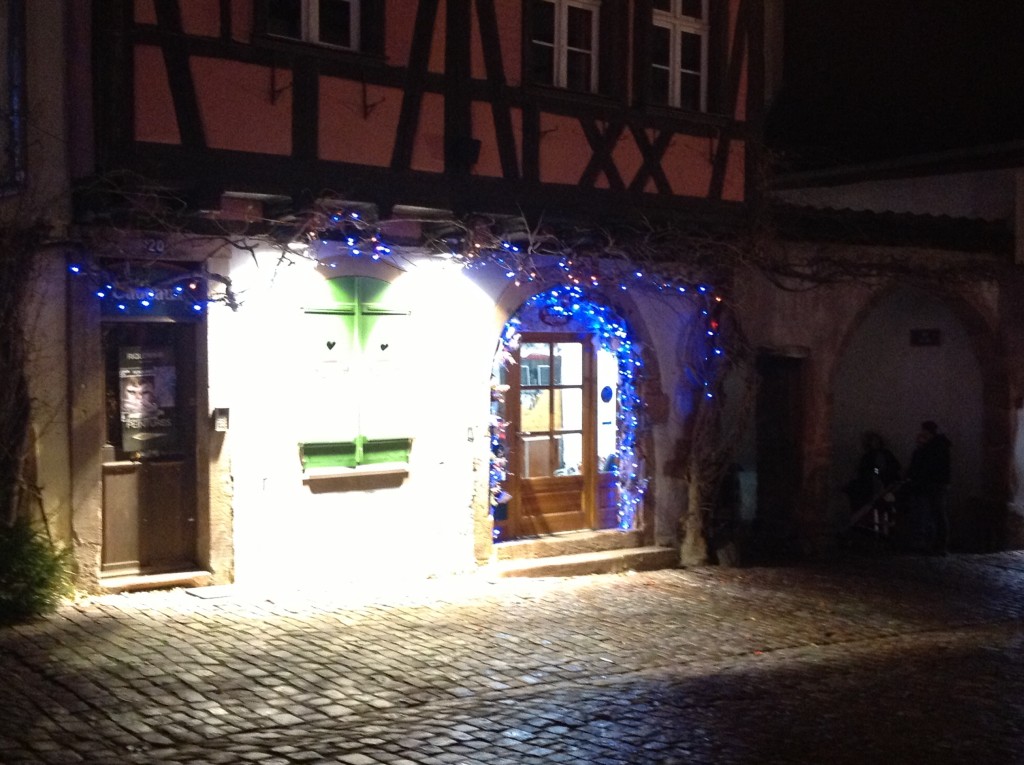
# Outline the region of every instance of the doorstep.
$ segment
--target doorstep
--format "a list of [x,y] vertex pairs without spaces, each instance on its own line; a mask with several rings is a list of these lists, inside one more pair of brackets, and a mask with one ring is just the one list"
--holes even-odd
[[575,553],[542,557],[499,560],[481,567],[482,575],[499,578],[514,577],[560,577],[679,568],[679,551],[675,548],[650,546],[624,549],[617,549]]
[[118,575],[101,577],[99,584],[103,591],[107,593],[116,593],[137,590],[149,590],[176,587],[201,587],[210,585],[213,581],[213,575],[210,571],[198,570],[191,571],[171,572],[156,574],[146,574]]
[[609,529],[565,532],[496,543],[494,547],[495,556],[499,561],[554,557],[556,556],[636,548],[643,545],[641,532],[633,530]]

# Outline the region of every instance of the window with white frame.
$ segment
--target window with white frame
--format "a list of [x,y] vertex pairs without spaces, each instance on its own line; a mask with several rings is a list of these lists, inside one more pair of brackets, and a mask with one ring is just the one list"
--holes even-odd
[[530,79],[533,83],[548,85],[583,92],[596,92],[598,87],[598,41],[600,0],[533,0],[531,10],[530,61]]
[[266,30],[269,35],[296,39],[355,51],[360,50],[360,10],[361,0],[267,0]]
[[653,103],[695,111],[707,111],[708,31],[709,0],[653,0],[651,47],[651,99]]

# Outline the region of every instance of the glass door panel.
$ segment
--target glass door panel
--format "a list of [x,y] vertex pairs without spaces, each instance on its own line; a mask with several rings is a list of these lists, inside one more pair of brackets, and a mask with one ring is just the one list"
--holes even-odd
[[550,422],[551,418],[550,407],[550,390],[521,390],[520,395],[520,417],[519,428],[521,433],[546,433],[550,431]]
[[520,382],[524,390],[529,387],[544,386],[550,385],[551,360],[550,345],[546,343],[524,343],[521,349],[520,356]]
[[551,431],[581,430],[583,426],[583,389],[579,388],[572,388],[556,389],[552,391],[554,404],[552,408],[552,422]]
[[569,433],[554,436],[553,440],[556,445],[555,451],[558,457],[558,464],[554,471],[555,475],[577,475],[582,473],[583,467],[583,433]]
[[555,373],[553,383],[557,385],[583,386],[583,369],[584,357],[582,344],[577,342],[569,343],[554,343],[552,347]]
[[524,435],[522,439],[523,463],[522,473],[524,478],[534,478],[550,476],[554,473],[553,461],[554,445],[551,438],[547,435],[537,436]]

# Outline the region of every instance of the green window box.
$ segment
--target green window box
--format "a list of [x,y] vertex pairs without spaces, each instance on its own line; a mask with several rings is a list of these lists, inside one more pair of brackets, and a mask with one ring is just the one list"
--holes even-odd
[[408,463],[412,440],[407,438],[387,439],[370,439],[360,436],[353,441],[345,442],[312,442],[299,444],[300,458],[304,470],[323,468],[357,468],[362,465],[376,465],[388,463]]

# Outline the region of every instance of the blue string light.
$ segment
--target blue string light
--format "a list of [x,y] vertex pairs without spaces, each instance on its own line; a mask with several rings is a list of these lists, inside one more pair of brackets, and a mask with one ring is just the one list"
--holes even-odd
[[207,301],[206,277],[198,274],[168,274],[158,268],[150,272],[158,277],[146,283],[127,278],[125,274],[115,275],[94,264],[71,263],[67,266],[70,273],[91,283],[93,295],[110,311],[126,315],[150,315],[163,313],[189,315],[199,314],[205,310]]
[[[616,420],[616,447],[613,471],[618,489],[617,524],[622,529],[633,529],[648,481],[637,447],[637,439],[641,424],[642,404],[638,390],[643,364],[639,349],[623,319],[596,294],[586,292],[578,285],[561,285],[529,298],[506,324],[502,332],[500,353],[504,363],[513,357],[523,323],[528,320],[531,326],[544,315],[550,320],[565,320],[565,328],[590,334],[597,338],[601,349],[615,355],[618,367],[618,390]],[[499,503],[495,501],[503,495],[506,470],[504,441],[507,425],[496,412],[492,417],[491,437],[492,459],[490,472],[492,517]],[[496,540],[500,538],[501,528],[495,527]]]

